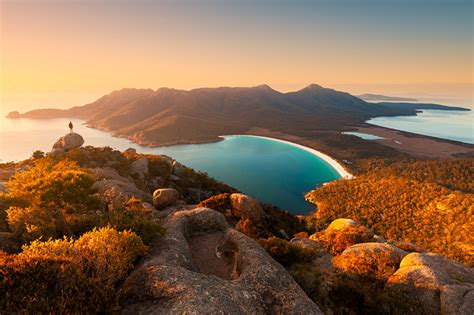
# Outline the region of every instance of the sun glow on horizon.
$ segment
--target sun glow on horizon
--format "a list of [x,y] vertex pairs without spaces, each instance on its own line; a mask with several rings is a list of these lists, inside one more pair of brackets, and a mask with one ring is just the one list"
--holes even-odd
[[459,94],[472,100],[473,74],[472,25],[472,3],[464,1],[387,1],[383,3],[365,0],[356,3],[349,1],[262,1],[251,2],[217,1],[69,1],[1,1],[1,66],[1,103],[4,108],[68,107],[87,103],[113,90],[128,87],[158,88],[164,86],[183,89],[223,86],[253,86],[265,83],[280,91],[296,90],[310,83],[347,90],[353,93],[368,93],[381,92]]

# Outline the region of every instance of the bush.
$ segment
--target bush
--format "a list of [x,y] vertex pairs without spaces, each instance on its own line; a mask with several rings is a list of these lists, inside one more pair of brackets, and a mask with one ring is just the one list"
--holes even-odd
[[273,258],[284,266],[287,267],[293,264],[302,263],[309,263],[312,259],[317,257],[318,252],[310,249],[300,247],[289,242],[285,240],[275,237],[271,237],[267,239],[259,239],[258,242]]
[[326,230],[316,233],[311,236],[311,239],[316,240],[329,252],[334,255],[337,255],[341,253],[347,248],[353,245],[360,243],[372,242],[374,234],[362,226],[350,226],[340,230]]
[[231,208],[230,201],[230,194],[228,193],[223,193],[225,194],[221,194],[213,196],[203,201],[201,201],[198,205],[198,207],[204,207],[209,208],[225,214],[226,210]]
[[4,254],[0,256],[0,290],[6,294],[0,300],[0,310],[8,312],[80,313],[101,312],[110,310],[116,293],[116,285],[126,277],[136,259],[146,253],[147,249],[138,236],[128,231],[119,232],[109,227],[94,230],[83,235],[76,241],[66,238],[62,240],[34,241],[28,246],[23,246],[23,252],[17,255],[8,256]]
[[107,213],[99,219],[100,221],[99,226],[111,226],[118,230],[130,230],[139,235],[146,244],[148,244],[158,235],[163,235],[165,231],[161,224],[152,220],[146,215],[128,212],[126,211],[112,211]]
[[40,150],[37,150],[33,152],[32,157],[33,159],[37,159],[42,158],[46,155],[45,154],[44,152]]
[[80,167],[74,162],[66,160],[55,163],[49,159],[40,159],[28,170],[17,174],[7,183],[8,193],[6,194],[10,206],[7,212],[7,221],[11,231],[22,237],[26,241],[32,240],[42,236],[47,238],[52,237],[60,237],[64,235],[75,235],[74,223],[80,222],[83,217],[94,213],[100,206],[100,202],[93,187],[94,180],[88,172]]
[[0,313],[7,313],[85,313],[96,312],[105,308],[101,290],[93,285],[70,259],[53,257],[28,257],[17,255],[4,256],[0,258],[0,300]]

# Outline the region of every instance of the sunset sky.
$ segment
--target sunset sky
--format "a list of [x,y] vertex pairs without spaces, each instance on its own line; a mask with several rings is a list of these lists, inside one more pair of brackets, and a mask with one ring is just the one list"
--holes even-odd
[[80,1],[14,0],[0,0],[0,47],[1,100],[3,111],[16,109],[22,111],[37,107],[68,107],[87,103],[112,90],[127,87],[157,88],[164,86],[185,89],[220,86],[250,86],[265,83],[280,91],[296,90],[311,82],[356,93],[373,93],[450,96],[458,96],[472,99],[473,75],[473,2],[468,0],[374,0],[266,1],[262,0],[244,1],[221,0],[217,1],[142,1],[86,0]]

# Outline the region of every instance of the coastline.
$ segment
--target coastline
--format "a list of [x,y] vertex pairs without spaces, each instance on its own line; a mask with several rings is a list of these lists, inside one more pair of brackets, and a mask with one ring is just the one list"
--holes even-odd
[[326,154],[312,148],[296,143],[276,138],[256,135],[249,135],[243,134],[245,135],[230,135],[220,136],[221,138],[232,137],[238,137],[240,136],[251,137],[267,139],[290,145],[306,151],[318,157],[324,161],[328,164],[344,179],[351,179],[355,177],[355,176],[348,172],[338,161]]

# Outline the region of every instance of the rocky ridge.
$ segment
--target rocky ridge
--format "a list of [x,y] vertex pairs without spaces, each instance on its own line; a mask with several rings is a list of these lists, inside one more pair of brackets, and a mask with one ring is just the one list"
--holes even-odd
[[[356,313],[361,310],[352,304],[356,300],[375,299],[376,308],[388,310],[402,304],[408,304],[408,313],[453,314],[471,314],[474,309],[473,300],[474,273],[472,269],[436,254],[425,252],[414,244],[386,240],[355,221],[343,218],[333,221],[327,228],[308,235],[315,227],[307,227],[304,216],[299,218],[275,209],[192,170],[165,156],[139,155],[132,149],[123,152],[86,147],[73,149],[53,158],[58,159],[65,157],[75,160],[90,171],[106,211],[120,210],[134,198],[146,213],[166,228],[164,236],[157,235],[151,244],[150,252],[124,281],[118,295],[118,310],[124,314],[213,313],[311,314],[329,313],[352,310]],[[12,234],[1,232],[1,250],[12,252],[18,251]],[[342,292],[349,292],[344,303],[336,297]],[[373,287],[377,287],[376,291],[361,291],[367,283]]]

